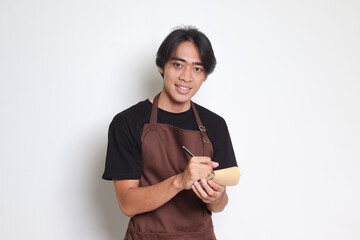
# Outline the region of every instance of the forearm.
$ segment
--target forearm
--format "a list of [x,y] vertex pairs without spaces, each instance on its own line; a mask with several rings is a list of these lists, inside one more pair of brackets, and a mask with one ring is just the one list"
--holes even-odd
[[[131,217],[138,214],[151,211],[156,209],[164,204],[174,197],[177,193],[184,189],[180,188],[179,180],[179,175],[175,175],[163,181],[153,185],[144,187],[131,187],[126,190],[126,192],[121,194],[122,198],[117,190],[119,206],[123,213]],[[115,188],[117,183],[115,182]]]
[[218,202],[214,203],[208,203],[207,206],[208,209],[213,212],[219,212],[223,211],[226,206],[228,202],[228,196],[226,192],[224,192],[223,196],[221,198]]

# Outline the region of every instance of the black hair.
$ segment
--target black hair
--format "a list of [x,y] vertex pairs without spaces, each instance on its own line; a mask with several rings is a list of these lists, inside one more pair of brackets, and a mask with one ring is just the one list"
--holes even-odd
[[[200,31],[195,27],[191,26],[176,27],[165,39],[160,46],[157,53],[156,61],[156,65],[161,68],[165,70],[165,64],[170,58],[173,53],[173,51],[177,48],[179,44],[185,41],[190,41],[194,43],[198,49],[200,56],[201,61],[203,65],[205,74],[208,75],[212,73],[216,65],[216,59],[212,47],[211,43],[205,34]],[[161,73],[162,77],[165,76]]]

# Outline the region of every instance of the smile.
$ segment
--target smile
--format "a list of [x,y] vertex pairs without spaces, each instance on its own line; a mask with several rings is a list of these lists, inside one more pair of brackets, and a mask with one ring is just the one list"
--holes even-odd
[[184,90],[187,91],[191,89],[190,87],[186,87],[175,84],[176,87],[182,89],[180,90]]
[[178,93],[183,94],[188,94],[192,88],[188,87],[186,87],[178,85],[175,84],[176,88],[178,92]]
[[181,86],[176,86],[183,90],[190,90],[190,88],[183,87]]

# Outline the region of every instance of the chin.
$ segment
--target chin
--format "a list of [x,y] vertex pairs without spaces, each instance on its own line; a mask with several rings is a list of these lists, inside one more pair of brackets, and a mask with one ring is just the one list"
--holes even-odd
[[174,98],[172,99],[176,100],[174,101],[180,104],[184,104],[190,101],[192,97],[192,95],[188,94],[190,95],[180,95],[174,96]]

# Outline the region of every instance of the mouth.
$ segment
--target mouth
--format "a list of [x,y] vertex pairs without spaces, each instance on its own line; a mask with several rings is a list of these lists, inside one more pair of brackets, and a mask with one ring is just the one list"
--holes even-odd
[[175,86],[177,90],[180,94],[185,94],[189,93],[192,88],[188,87],[186,87],[175,84]]
[[191,88],[186,87],[178,85],[175,84],[176,87],[181,89],[182,90],[187,91],[191,89]]

